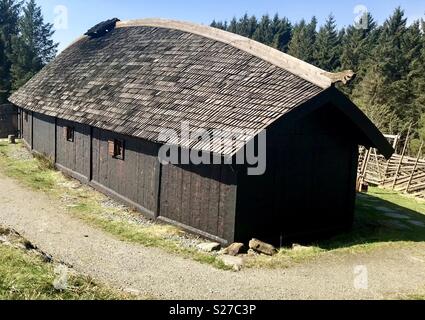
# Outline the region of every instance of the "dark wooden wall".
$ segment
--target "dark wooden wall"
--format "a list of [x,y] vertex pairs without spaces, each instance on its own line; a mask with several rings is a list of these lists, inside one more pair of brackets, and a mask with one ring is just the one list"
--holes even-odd
[[7,138],[9,134],[10,135],[16,135],[18,130],[18,121],[17,108],[14,106],[10,104],[3,104],[5,105],[0,105],[0,138]]
[[55,118],[44,115],[38,113],[34,113],[32,118],[33,124],[33,149],[39,153],[42,154],[51,159],[54,160],[55,156]]
[[[56,163],[64,168],[71,170],[73,174],[81,175],[88,180],[90,179],[91,165],[91,130],[89,126],[60,119],[57,119],[56,142]],[[64,127],[69,127],[74,128],[74,142],[67,141],[64,131]]]
[[22,115],[21,113],[22,119],[22,139],[26,142],[28,146],[32,147],[32,112],[24,110],[22,110]]
[[[185,166],[161,165],[158,159],[158,145],[147,141],[36,114],[29,114],[28,121],[23,120],[23,138],[38,152],[55,156],[58,167],[68,173],[77,173],[76,178],[89,183],[104,193],[123,201],[153,218],[158,218],[224,243],[236,241],[246,242],[254,237],[277,244],[310,236],[331,233],[349,228],[353,220],[358,146],[358,131],[344,115],[331,106],[327,106],[304,118],[293,122],[276,122],[267,132],[267,171],[263,176],[246,176],[246,168],[227,165],[189,165]],[[108,153],[108,140],[124,140],[124,159],[116,159]],[[74,142],[65,141],[63,126],[71,126],[75,128]]]
[[231,166],[227,165],[185,165],[181,166],[169,165],[165,165],[162,170],[161,193],[161,204],[160,213],[161,217],[181,223],[183,227],[188,227],[200,230],[207,236],[214,236],[231,243],[234,239],[234,218],[236,202],[236,175]]
[[276,244],[321,236],[326,236],[351,227],[353,221],[358,145],[355,139],[356,130],[344,116],[332,107],[328,107],[292,124],[285,123],[285,127],[272,127],[267,133],[268,145],[266,174],[262,176],[247,176],[243,170],[239,175],[239,181],[237,215],[237,240],[247,241],[254,236]]
[[[158,158],[158,148],[155,144],[139,139],[129,137],[103,130],[93,128],[93,146],[92,153],[93,165],[92,178],[94,182],[111,190],[126,200],[128,200],[141,207],[140,209],[153,217],[157,215],[158,195],[159,188],[160,164]],[[108,154],[108,140],[119,139],[125,142],[124,160],[114,158]]]

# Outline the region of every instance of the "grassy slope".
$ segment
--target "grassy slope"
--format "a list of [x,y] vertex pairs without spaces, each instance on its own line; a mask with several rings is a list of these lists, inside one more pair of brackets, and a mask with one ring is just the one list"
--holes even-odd
[[[201,253],[194,249],[184,247],[177,241],[173,240],[173,235],[178,235],[181,231],[171,226],[156,224],[142,225],[130,222],[126,219],[115,219],[128,215],[128,210],[118,209],[108,209],[101,205],[104,196],[85,186],[74,189],[67,186],[71,181],[58,172],[53,170],[51,164],[41,159],[26,159],[16,160],[16,155],[23,152],[21,145],[12,146],[0,141],[0,169],[7,175],[15,178],[34,189],[43,191],[57,198],[62,199],[64,194],[71,199],[67,205],[69,212],[90,223],[114,235],[123,240],[161,248],[172,253],[176,253],[203,263],[209,263],[220,268],[225,268],[220,259],[213,255]],[[328,253],[362,252],[384,246],[405,245],[414,242],[425,241],[425,228],[409,224],[403,219],[387,218],[379,208],[391,209],[415,221],[425,222],[425,203],[393,192],[371,187],[369,194],[359,196],[357,200],[355,224],[352,231],[328,240],[318,242],[302,250],[281,249],[278,255],[273,257],[261,256],[247,258],[247,267],[269,267],[273,268],[286,267],[295,262],[301,262]],[[406,229],[391,225],[395,221],[400,225],[406,225]]]
[[41,257],[13,247],[5,246],[0,244],[0,300],[36,300],[48,300],[52,299],[59,300],[95,300],[118,299],[125,299],[127,296],[109,288],[98,285],[91,280],[81,276],[71,275],[68,281],[68,288],[62,291],[56,290],[53,285],[54,280],[56,276],[54,270],[54,264],[43,262]]

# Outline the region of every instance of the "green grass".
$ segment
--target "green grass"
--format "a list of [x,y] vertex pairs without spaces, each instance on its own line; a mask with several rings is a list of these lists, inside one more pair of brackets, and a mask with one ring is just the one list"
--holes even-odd
[[87,186],[82,185],[73,188],[75,181],[66,177],[60,172],[55,170],[51,162],[41,157],[28,157],[28,153],[22,144],[10,145],[5,141],[0,141],[0,169],[4,174],[21,182],[32,189],[42,191],[55,198],[63,201],[68,212],[81,219],[115,236],[121,240],[140,244],[149,247],[155,247],[160,248],[168,252],[222,269],[229,270],[217,256],[199,251],[195,248],[182,246],[178,241],[174,240],[177,236],[185,233],[179,229],[169,225],[153,223],[145,225],[134,223],[125,218],[132,214],[139,214],[127,209],[119,208],[107,208],[101,204],[108,199],[103,195]]
[[[27,154],[22,150],[23,146],[20,144],[12,145],[8,145],[7,142],[0,140],[0,160],[1,170],[9,176],[17,179],[23,182],[28,186],[36,190],[47,191],[53,189],[59,177],[59,173],[53,170],[50,161],[46,160],[41,157],[37,157],[33,158],[25,156]],[[22,155],[23,159],[16,159],[14,155],[18,155],[18,154]]]
[[56,290],[53,284],[57,276],[54,269],[55,265],[51,263],[46,263],[37,255],[13,247],[5,246],[0,244],[0,300],[108,300],[127,299],[131,297],[105,286],[97,284],[90,279],[79,275],[69,275],[67,288],[64,290]]

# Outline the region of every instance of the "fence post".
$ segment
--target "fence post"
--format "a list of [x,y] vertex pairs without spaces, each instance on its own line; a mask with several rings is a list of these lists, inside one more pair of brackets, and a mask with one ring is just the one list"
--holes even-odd
[[[388,172],[388,170],[392,160],[393,156],[391,158],[387,160],[385,166],[384,171],[383,175],[384,174],[383,180],[381,186],[384,188],[387,182]],[[396,135],[392,136],[388,136],[394,139],[392,144],[393,148],[395,151],[396,152],[399,139],[400,139],[400,135]]]
[[407,148],[408,142],[410,135],[412,124],[410,124],[409,127],[406,139],[404,145],[403,149],[398,166],[397,167],[396,173],[394,179],[392,186],[392,190],[394,190],[397,182],[399,171],[400,173],[401,166],[404,159],[404,156]]
[[417,156],[415,163],[415,164],[411,173],[411,175],[406,188],[405,191],[405,193],[408,193],[409,191],[410,186],[413,180],[414,174],[417,168],[421,154],[424,142],[422,140],[421,143]]
[[370,157],[371,149],[367,149],[365,153],[364,158],[362,165],[361,172],[361,176],[362,176],[364,180],[366,177],[367,168]]
[[381,168],[379,162],[379,160],[376,149],[374,147],[374,152],[375,160],[377,168],[379,180],[380,181],[380,185],[381,185],[383,181],[381,173]]

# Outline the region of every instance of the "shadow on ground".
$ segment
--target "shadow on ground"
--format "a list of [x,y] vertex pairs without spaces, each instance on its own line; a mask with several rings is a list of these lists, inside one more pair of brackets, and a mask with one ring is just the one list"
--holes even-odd
[[379,243],[398,242],[425,242],[425,203],[421,203],[416,200],[399,195],[398,193],[379,189],[374,190],[369,194],[358,194],[356,204],[355,220],[352,230],[344,234],[325,240],[319,241],[316,245],[321,248],[329,250],[341,248],[346,248],[358,245],[366,245]]

